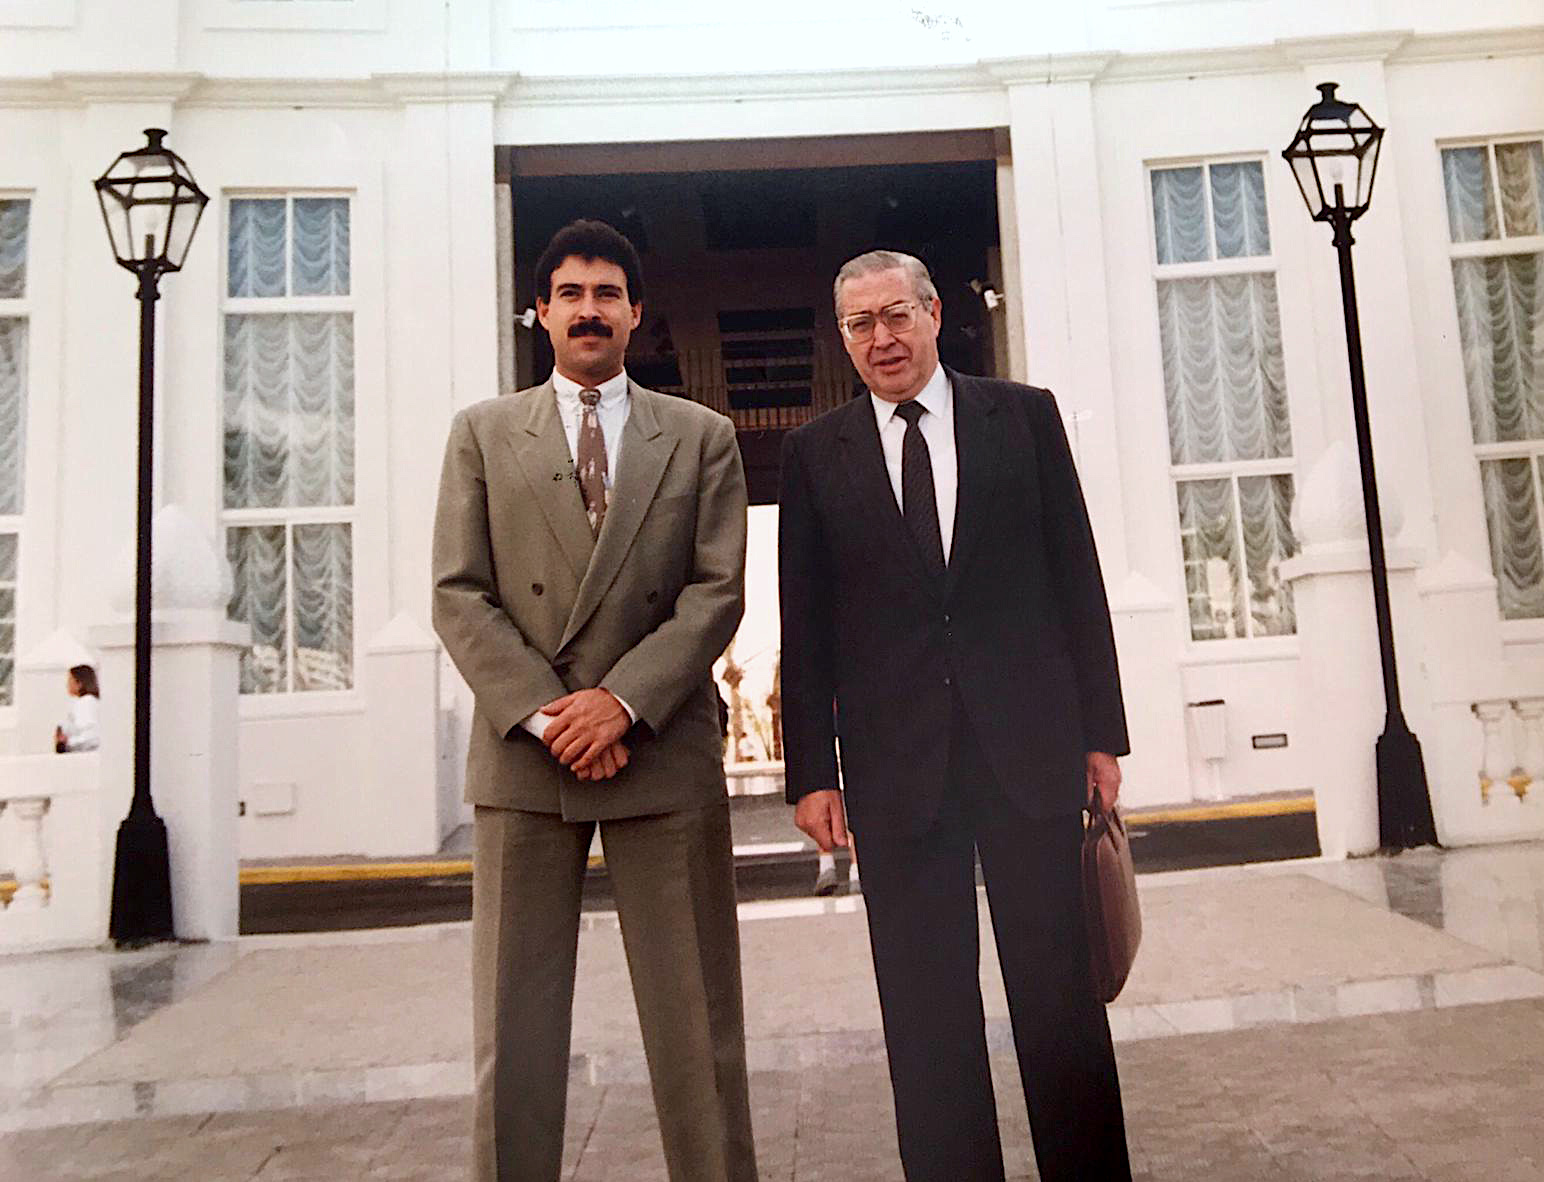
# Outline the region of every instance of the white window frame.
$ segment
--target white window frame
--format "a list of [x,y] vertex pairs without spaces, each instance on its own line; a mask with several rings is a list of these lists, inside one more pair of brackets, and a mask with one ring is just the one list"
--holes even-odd
[[[1286,475],[1292,477],[1294,501],[1301,491],[1296,454],[1300,437],[1289,388],[1288,413],[1292,428],[1293,454],[1285,457],[1192,464],[1169,464],[1168,511],[1177,545],[1179,601],[1184,605],[1179,619],[1188,658],[1210,660],[1218,658],[1266,659],[1297,654],[1297,634],[1255,637],[1238,482],[1240,478]],[[1272,205],[1272,181],[1268,155],[1254,152],[1237,153],[1147,160],[1143,169],[1155,338],[1161,342],[1161,328],[1157,323],[1157,293],[1159,281],[1220,277],[1239,274],[1269,274],[1276,278],[1278,305],[1282,296],[1277,251],[1279,238],[1276,225],[1270,224],[1270,254],[1219,259],[1209,173],[1212,165],[1260,163],[1266,192],[1267,218]],[[1236,544],[1245,599],[1244,636],[1197,640],[1192,633],[1183,541],[1178,517],[1178,486],[1184,482],[1219,479],[1230,480]],[[1159,263],[1152,178],[1154,172],[1202,167],[1207,234],[1211,257],[1204,262]],[[1277,324],[1283,335],[1283,354],[1286,349],[1284,325]]]
[[[1544,252],[1544,234],[1508,236],[1500,200],[1500,180],[1495,148],[1502,145],[1544,143],[1544,134],[1523,134],[1456,139],[1439,143],[1437,157],[1439,176],[1445,151],[1478,148],[1486,150],[1491,195],[1495,203],[1498,238],[1453,242],[1448,210],[1446,182],[1442,184],[1443,209],[1448,251],[1448,290],[1457,324],[1461,316],[1452,271],[1453,261],[1476,258],[1495,258]],[[1476,480],[1482,482],[1481,465],[1489,460],[1530,459],[1533,470],[1533,489],[1538,526],[1544,539],[1544,498],[1539,481],[1544,464],[1544,438],[1482,444],[1473,441],[1471,418],[1471,450],[1474,457]],[[1511,620],[1501,615],[1499,600],[1496,607],[1504,639],[1517,641],[1544,640],[1544,616]],[[1461,373],[1466,365],[1461,337],[1456,332],[1453,337]],[[1494,557],[1489,550],[1489,523],[1482,518],[1481,528],[1494,575]],[[1467,389],[1462,389],[1466,418],[1470,414]],[[1486,512],[1482,493],[1481,511]]]
[[[287,689],[269,693],[242,693],[243,706],[264,702],[273,711],[287,713],[303,705],[308,713],[355,709],[360,701],[359,677],[363,652],[358,615],[359,496],[357,479],[359,443],[357,378],[354,441],[356,481],[353,500],[348,506],[316,506],[231,509],[224,506],[224,471],[222,458],[219,515],[222,548],[229,528],[283,525],[285,532],[285,628]],[[291,188],[264,190],[243,188],[222,191],[219,334],[222,363],[220,422],[225,421],[223,365],[226,316],[239,314],[260,315],[347,313],[353,318],[357,369],[359,314],[355,266],[355,216],[358,203],[356,190],[331,188]],[[285,291],[293,291],[293,207],[296,198],[340,198],[349,202],[350,264],[349,295],[316,296],[236,297],[229,296],[229,244],[231,204],[237,200],[284,200],[286,204],[285,239]],[[350,688],[343,690],[295,690],[295,664],[290,651],[294,646],[293,527],[308,524],[347,524],[350,530],[352,643]]]
[[23,393],[21,464],[22,511],[18,514],[0,514],[0,534],[15,535],[17,540],[17,578],[14,586],[16,607],[13,614],[12,699],[9,705],[0,702],[0,725],[14,717],[17,667],[22,649],[20,633],[20,591],[26,507],[28,420],[33,402],[31,395],[31,361],[33,317],[33,294],[32,238],[33,220],[36,210],[35,194],[30,191],[0,190],[0,200],[28,202],[27,276],[21,297],[0,298],[0,318],[25,320],[27,324],[28,344],[28,381]]

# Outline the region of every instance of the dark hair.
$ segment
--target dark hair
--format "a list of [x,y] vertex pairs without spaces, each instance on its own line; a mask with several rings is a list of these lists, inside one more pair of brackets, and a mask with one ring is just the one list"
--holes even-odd
[[73,677],[83,697],[88,695],[100,697],[98,680],[94,668],[90,665],[82,664],[71,667],[68,672]]
[[629,302],[635,306],[643,301],[643,283],[641,262],[637,250],[629,240],[609,224],[598,220],[580,219],[567,224],[555,234],[536,263],[535,281],[537,297],[546,303],[551,301],[551,275],[568,257],[577,257],[587,261],[599,259],[620,267],[624,272]]

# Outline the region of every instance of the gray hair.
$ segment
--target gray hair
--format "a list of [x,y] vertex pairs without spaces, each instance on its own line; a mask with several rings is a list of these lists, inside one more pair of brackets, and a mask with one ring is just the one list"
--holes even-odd
[[910,278],[916,298],[930,309],[939,295],[927,267],[920,259],[904,253],[886,250],[874,250],[855,257],[844,264],[836,275],[833,287],[833,299],[837,315],[840,316],[840,294],[845,281],[863,276],[898,269],[904,270]]

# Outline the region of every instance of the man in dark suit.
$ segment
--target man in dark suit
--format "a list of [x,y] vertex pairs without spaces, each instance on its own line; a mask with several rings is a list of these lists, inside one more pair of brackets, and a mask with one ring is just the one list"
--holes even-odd
[[1130,1179],[1117,1074],[1106,1016],[1092,992],[1079,886],[1081,811],[1096,792],[1111,806],[1121,781],[1116,757],[1129,751],[1107,600],[1077,475],[1053,397],[1044,390],[949,372],[937,360],[942,306],[924,264],[909,256],[878,250],[847,262],[835,279],[836,312],[848,353],[870,392],[789,434],[783,450],[780,505],[783,718],[788,797],[798,825],[824,850],[847,843],[848,826],[861,846],[865,901],[889,1058],[902,1160],[908,1182],[1000,1182],[1004,1175],[980,994],[975,862],[981,860],[1042,1182]]
[[467,407],[451,424],[440,488],[433,545],[434,625],[475,696],[466,796],[476,806],[473,897],[474,1177],[480,1182],[558,1182],[561,1164],[581,892],[591,840],[598,825],[616,901],[671,1182],[756,1182],[749,1103],[732,848],[713,664],[733,636],[742,613],[747,491],[732,422],[700,405],[646,390],[629,380],[623,367],[627,342],[642,314],[642,268],[632,244],[603,222],[579,221],[558,232],[536,265],[537,311],[555,350],[555,373],[542,385]]

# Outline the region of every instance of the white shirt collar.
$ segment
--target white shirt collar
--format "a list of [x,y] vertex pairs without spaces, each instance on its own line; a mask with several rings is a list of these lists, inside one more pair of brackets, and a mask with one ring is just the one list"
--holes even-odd
[[554,370],[552,376],[552,381],[557,398],[566,405],[578,406],[580,391],[587,388],[597,388],[600,393],[600,408],[609,408],[626,399],[628,391],[628,379],[625,369],[596,387],[585,387]]
[[[950,408],[950,387],[941,362],[935,369],[929,380],[915,398],[930,414],[943,417]],[[875,410],[879,431],[883,431],[894,417],[896,408],[900,404],[881,399],[870,391],[870,397]]]

